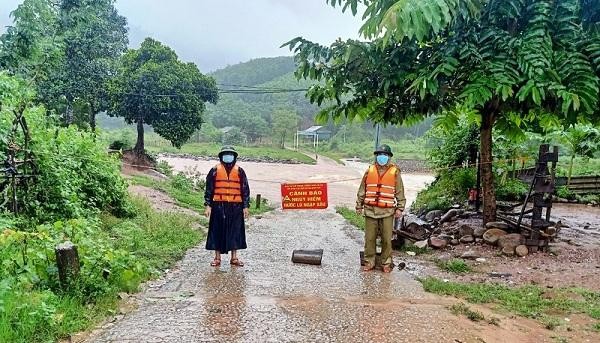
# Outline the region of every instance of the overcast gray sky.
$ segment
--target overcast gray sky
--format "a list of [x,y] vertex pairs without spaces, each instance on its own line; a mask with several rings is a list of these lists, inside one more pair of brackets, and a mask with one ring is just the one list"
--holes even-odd
[[[301,36],[320,43],[329,44],[339,37],[344,38],[357,38],[361,19],[352,17],[350,13],[342,14],[339,8],[334,9],[328,6],[324,0],[117,0],[117,6],[121,14],[128,18],[130,33],[130,45],[136,48],[145,37],[150,36],[159,40],[174,48],[183,60],[196,62],[202,71],[208,72],[232,64],[259,57],[290,55],[289,50],[278,48],[281,44],[297,36]],[[0,0],[0,32],[4,32],[6,26],[10,24],[9,14],[23,0]]]

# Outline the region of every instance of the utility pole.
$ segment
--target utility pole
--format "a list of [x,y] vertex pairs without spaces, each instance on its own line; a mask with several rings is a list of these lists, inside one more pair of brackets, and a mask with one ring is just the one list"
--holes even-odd
[[379,147],[380,137],[380,125],[381,124],[377,123],[375,129],[376,127],[375,134],[375,150]]

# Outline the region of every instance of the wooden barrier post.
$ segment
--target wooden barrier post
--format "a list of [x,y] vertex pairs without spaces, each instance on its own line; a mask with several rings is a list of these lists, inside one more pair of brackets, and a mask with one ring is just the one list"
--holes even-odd
[[257,194],[256,197],[256,209],[260,209],[261,205],[261,194]]
[[57,268],[58,266],[59,279],[62,287],[66,287],[78,276],[79,272],[79,261],[77,248],[71,241],[67,241],[63,243],[58,245],[55,249]]

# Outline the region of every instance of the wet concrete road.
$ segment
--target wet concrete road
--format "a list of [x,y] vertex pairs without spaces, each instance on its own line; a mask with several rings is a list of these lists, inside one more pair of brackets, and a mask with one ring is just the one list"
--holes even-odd
[[[478,342],[476,326],[449,313],[442,298],[425,293],[419,284],[404,271],[395,271],[390,274],[375,272],[364,273],[360,270],[358,253],[362,245],[362,234],[346,224],[333,210],[308,212],[272,212],[259,219],[250,219],[247,231],[249,249],[240,254],[247,266],[240,268],[230,268],[227,255],[223,255],[223,264],[219,269],[208,266],[213,255],[200,246],[191,250],[178,265],[161,279],[152,282],[139,297],[139,308],[122,319],[91,336],[89,342],[390,342]],[[290,261],[292,249],[321,248],[325,250],[322,266],[295,265]]]

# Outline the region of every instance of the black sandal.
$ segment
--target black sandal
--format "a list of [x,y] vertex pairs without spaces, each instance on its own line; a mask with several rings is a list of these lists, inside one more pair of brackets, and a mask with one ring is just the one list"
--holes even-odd
[[242,267],[244,266],[244,263],[240,260],[237,258],[233,258],[232,260],[231,258],[230,264],[235,266]]

